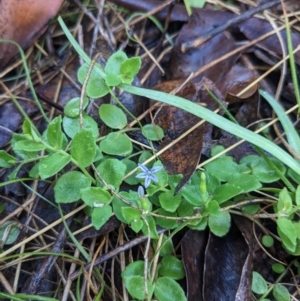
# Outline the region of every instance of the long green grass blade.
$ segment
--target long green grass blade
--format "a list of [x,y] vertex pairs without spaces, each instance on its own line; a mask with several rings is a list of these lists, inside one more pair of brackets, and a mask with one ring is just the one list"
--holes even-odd
[[300,164],[291,156],[277,145],[265,138],[228,120],[221,116],[197,104],[180,97],[162,92],[121,84],[119,88],[130,93],[142,96],[174,106],[184,110],[207,121],[212,124],[227,131],[228,132],[257,146],[271,154],[280,160],[298,174],[300,174]]
[[290,119],[286,114],[284,109],[283,108],[270,94],[265,91],[260,90],[260,95],[266,99],[271,106],[275,112],[280,121],[286,135],[289,145],[293,148],[296,153],[300,155],[300,138],[298,133],[295,128]]

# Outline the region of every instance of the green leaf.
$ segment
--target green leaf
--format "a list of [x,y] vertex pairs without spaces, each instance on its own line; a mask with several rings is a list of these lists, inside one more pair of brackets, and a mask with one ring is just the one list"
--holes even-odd
[[38,164],[38,173],[41,178],[43,180],[55,175],[68,164],[71,160],[71,156],[69,155],[65,155],[58,153],[53,153],[55,154],[51,154],[45,158],[42,159]]
[[158,300],[159,301],[175,301],[173,300],[180,301],[186,301],[187,299],[183,290],[179,284],[174,280],[172,278],[166,277],[161,277],[156,280],[155,285],[154,294]]
[[122,64],[123,63],[128,59],[126,53],[120,50],[111,55],[107,61],[105,68],[105,72],[106,74],[110,74],[119,75],[120,73],[120,68]]
[[120,68],[121,77],[122,83],[124,83],[131,84],[133,80],[135,75],[139,72],[141,65],[141,61],[140,57],[132,57],[123,62]]
[[24,136],[24,135],[14,133],[12,136],[11,143],[10,141],[13,150],[15,154],[19,157],[23,159],[32,159],[37,157],[37,151],[35,152],[28,152],[20,150],[15,150],[14,147],[17,142],[23,141],[27,141],[27,140]]
[[203,215],[207,214],[209,215],[222,216],[222,212],[218,202],[214,200],[210,200],[212,201],[209,201],[203,213]]
[[[105,80],[100,76],[99,75],[96,70],[98,67],[100,70],[101,66],[100,65],[96,63],[93,67],[93,69],[88,80],[88,82],[86,90],[87,95],[92,98],[99,98],[104,96],[108,94],[109,93],[109,89],[105,82]],[[85,63],[79,68],[77,76],[80,83],[83,84],[86,79],[89,67],[89,64]]]
[[32,125],[30,121],[29,123],[29,120],[25,119],[22,125],[22,130],[23,134],[28,135],[32,137],[31,133],[32,129]]
[[225,182],[229,180],[234,174],[238,173],[239,169],[237,164],[234,162],[232,157],[228,156],[223,156],[221,157],[216,159],[209,163],[205,165],[205,169],[207,173],[208,173],[219,180],[219,181],[223,181]]
[[274,240],[272,236],[268,235],[264,235],[262,238],[262,244],[266,247],[272,247],[274,243]]
[[109,73],[107,73],[106,76],[105,81],[106,85],[111,87],[119,85],[121,83],[121,79],[117,75]]
[[297,233],[296,229],[293,224],[292,221],[286,218],[279,218],[276,220],[278,233],[281,239],[283,244],[287,249],[288,250],[292,252],[296,250]]
[[[144,234],[144,235],[148,236],[152,239],[158,239],[158,234],[156,229],[156,225],[153,217],[148,215],[149,216],[144,217],[142,231]],[[150,234],[149,232],[150,230]]]
[[188,226],[189,226],[189,228],[194,230],[201,231],[205,230],[207,226],[208,222],[208,218],[206,217],[202,217],[204,218],[201,218],[197,221],[191,221]]
[[258,204],[251,204],[249,205],[244,205],[241,209],[241,210],[244,214],[248,214],[253,215],[257,213],[260,209],[260,205]]
[[101,162],[97,169],[101,176],[107,184],[108,184],[114,187],[114,189],[118,189],[120,185],[121,184],[126,172],[126,165],[122,162],[120,160],[114,159],[108,159],[103,162]]
[[111,200],[111,196],[109,192],[99,187],[89,187],[80,190],[81,199],[83,200],[85,204],[91,207],[100,207],[109,204]]
[[49,144],[53,147],[58,150],[62,149],[64,135],[61,128],[62,118],[60,114],[59,116],[53,119],[48,126],[47,131],[47,140]]
[[[173,243],[172,242],[172,238],[171,240],[169,236],[163,235],[162,243],[160,248],[159,249],[159,255],[162,257],[169,255],[171,255],[174,249]],[[157,250],[157,246],[158,240],[153,240],[153,247],[156,251]]]
[[[64,113],[67,117],[74,118],[79,116],[80,110],[80,97],[75,97],[68,101],[64,108]],[[88,103],[88,99],[86,96],[83,101],[83,103],[82,110],[83,110],[87,107]]]
[[141,213],[138,209],[130,207],[123,207],[121,210],[124,218],[129,225],[133,220],[138,219],[140,219],[141,215]]
[[124,112],[119,108],[115,105],[109,104],[102,104],[99,109],[99,115],[103,122],[109,127],[113,129],[122,129],[126,126],[127,122],[127,118]]
[[162,260],[160,264],[159,269],[158,271],[160,275],[172,278],[172,279],[179,280],[184,278],[185,277],[185,273],[183,263],[177,258],[171,255],[166,255]]
[[77,161],[80,166],[84,168],[90,165],[94,160],[96,153],[96,145],[95,140],[91,131],[87,129],[82,129],[84,130],[79,131],[74,137],[72,141],[70,152],[73,158]]
[[[145,298],[145,284],[144,277],[142,276],[130,276],[132,277],[128,277],[126,283],[126,287],[130,295],[138,300],[144,300]],[[152,285],[150,281],[148,279],[147,281],[148,291],[152,292]]]
[[213,199],[219,203],[220,204],[228,200],[229,200],[235,196],[240,194],[244,192],[243,191],[240,187],[236,186],[233,184],[225,183],[227,184],[221,185],[215,189],[213,196]]
[[284,265],[283,265],[279,263],[274,263],[272,266],[272,270],[276,273],[278,274],[282,274],[285,270],[285,269]]
[[177,209],[181,201],[181,196],[182,195],[178,194],[174,196],[174,192],[170,191],[166,191],[168,192],[162,192],[159,196],[159,201],[163,209],[170,212],[175,212]]
[[0,228],[0,242],[1,242],[5,245],[9,245],[14,243],[17,239],[20,233],[21,228],[20,228],[16,222],[12,221],[7,221],[1,225]]
[[102,152],[112,155],[123,156],[130,155],[132,152],[133,148],[132,143],[128,136],[126,134],[117,132],[113,132],[113,133],[108,134],[106,138],[100,142],[100,148]]
[[257,272],[254,271],[252,275],[252,291],[255,293],[260,295],[266,293],[268,289],[267,284],[263,277]]
[[[122,212],[122,208],[125,207],[129,207],[129,205],[124,202],[120,199],[116,197],[114,197],[112,201],[113,209],[113,211],[118,220],[125,224],[127,223],[123,216]],[[118,194],[127,201],[131,203],[132,203],[131,198],[132,200],[132,197],[128,192],[122,191]]]
[[[127,265],[123,272],[122,271],[121,276],[126,287],[131,296],[139,300],[141,300],[145,299],[145,291],[144,287],[145,283],[143,275],[144,275],[144,261],[136,261]],[[152,290],[152,285],[149,280],[148,282],[147,280],[148,290],[150,293]]]
[[112,214],[112,207],[109,205],[105,205],[105,206],[98,208],[94,208],[91,217],[92,223],[96,230],[99,230],[109,219]]
[[199,207],[201,206],[203,202],[200,194],[199,185],[191,185],[187,184],[181,189],[181,193],[185,200],[189,202],[191,205]]
[[172,229],[177,227],[178,225],[178,221],[176,220],[169,220],[168,217],[177,217],[177,215],[175,212],[171,212],[167,211],[162,208],[159,208],[157,213],[160,215],[165,216],[167,217],[165,218],[155,217],[155,220],[158,226],[159,226],[166,229]]
[[[245,165],[249,167],[250,167],[252,173],[260,182],[265,183],[271,183],[276,181],[280,178],[279,177],[276,173],[270,166],[263,158],[256,155],[249,155],[245,157],[240,161],[240,165]],[[274,158],[269,158],[276,166],[283,175],[286,171],[285,167],[278,159]]]
[[[63,121],[63,126],[64,130],[69,137],[72,138],[81,130],[80,127],[80,121],[79,117],[74,118],[70,118],[66,116],[64,116]],[[93,138],[97,138],[99,134],[98,127],[98,126],[95,120],[91,117],[85,113],[83,113],[83,128],[81,129],[91,130]]]
[[291,301],[289,292],[286,287],[280,284],[276,284],[274,287],[272,292],[274,297],[277,301]]
[[157,141],[161,140],[164,136],[164,134],[163,130],[160,126],[151,124],[146,124],[146,125],[142,127],[142,134],[148,139],[153,141]]
[[141,230],[143,225],[143,221],[140,219],[136,219],[138,220],[133,220],[130,225],[132,229],[135,233],[137,233]]
[[[126,174],[127,174],[137,167],[137,164],[133,161],[129,159],[126,158],[121,161],[126,165]],[[124,182],[130,185],[135,185],[139,183],[139,179],[136,178],[137,171],[135,172],[124,180]]]
[[133,262],[127,265],[124,270],[121,274],[123,280],[124,280],[126,286],[127,279],[128,277],[133,276],[143,276],[144,274],[144,261],[140,260]]
[[293,209],[292,199],[287,190],[285,186],[280,192],[279,195],[279,199],[277,205],[278,214],[280,215],[285,214],[289,215]]
[[258,189],[262,187],[261,183],[258,180],[255,176],[248,174],[244,174],[236,173],[238,174],[234,174],[229,180],[228,183],[237,186],[242,189],[244,193],[250,192]]
[[80,190],[91,186],[91,179],[90,179],[80,172],[78,171],[71,171],[61,176],[56,182],[54,186],[54,193],[55,199],[57,203],[71,203],[79,200],[80,198]]
[[208,225],[212,233],[216,235],[217,236],[221,237],[228,233],[231,223],[231,219],[230,215],[228,211],[223,211],[221,216],[214,216],[216,215],[209,216],[208,221]]
[[9,168],[11,167],[18,162],[18,159],[12,156],[5,151],[4,150],[0,150],[0,167],[5,168]]
[[19,151],[34,152],[44,150],[46,149],[46,146],[44,144],[37,142],[36,142],[32,140],[22,140],[17,142],[16,142],[13,147],[13,150],[16,151],[21,150]]

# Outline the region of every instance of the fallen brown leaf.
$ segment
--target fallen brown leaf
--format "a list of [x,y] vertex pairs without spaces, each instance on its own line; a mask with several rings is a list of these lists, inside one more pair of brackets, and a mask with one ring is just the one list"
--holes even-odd
[[[64,0],[54,0],[50,1],[42,0],[12,0],[8,1],[0,1],[0,39],[7,39],[15,41],[23,48],[25,48],[29,46],[45,31],[48,21],[56,15],[63,1]],[[0,43],[0,69],[3,68],[18,51],[16,47],[10,43]]]

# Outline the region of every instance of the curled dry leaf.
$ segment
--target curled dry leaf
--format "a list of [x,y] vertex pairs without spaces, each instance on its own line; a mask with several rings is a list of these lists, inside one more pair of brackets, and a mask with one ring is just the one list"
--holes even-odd
[[[63,1],[64,0],[54,0],[50,1],[44,0],[14,0],[4,1],[0,1],[0,39],[7,39],[15,41],[23,48],[30,46],[30,44],[42,34],[46,28],[48,21],[56,15]],[[18,51],[14,45],[10,43],[0,43],[0,69],[4,67],[9,61]]]
[[[195,129],[190,133],[181,139],[160,155],[160,157],[166,170],[170,174],[182,174],[183,178],[176,188],[174,193],[177,193],[189,179],[193,173],[200,159],[202,146],[206,125],[202,124]],[[159,147],[160,150],[167,146],[199,122],[201,122],[199,118],[187,112],[172,106],[161,105],[155,114],[154,123],[163,128],[165,136]],[[198,95],[199,87],[189,82],[177,95],[194,102],[198,102]],[[180,86],[181,81],[174,80],[165,82],[154,87],[154,89],[169,92]]]

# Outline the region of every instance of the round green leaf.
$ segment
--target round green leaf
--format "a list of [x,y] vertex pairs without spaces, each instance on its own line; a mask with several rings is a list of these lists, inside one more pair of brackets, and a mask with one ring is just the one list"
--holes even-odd
[[99,187],[89,187],[80,190],[81,198],[84,202],[87,205],[91,207],[98,207],[103,206],[110,203],[111,199],[111,196],[109,192]]
[[130,155],[132,152],[133,148],[132,143],[128,136],[127,135],[123,133],[114,132],[109,134],[108,134],[106,138],[100,142],[100,148],[102,152],[112,155],[123,156]]
[[38,173],[43,180],[48,178],[56,174],[68,164],[71,160],[71,156],[67,155],[63,155],[59,153],[54,153],[45,158],[42,159],[38,164]]
[[283,265],[279,263],[274,263],[272,266],[272,270],[276,273],[278,274],[282,274],[285,270],[285,269],[284,265]]
[[121,83],[121,79],[116,75],[115,74],[107,73],[106,75],[105,82],[107,86],[111,86],[110,87],[119,85]]
[[96,230],[99,230],[109,219],[112,214],[112,207],[109,205],[105,205],[105,206],[98,208],[94,208],[94,209],[91,216],[93,226],[94,226]]
[[156,280],[155,285],[154,294],[158,300],[159,301],[175,301],[173,300],[180,301],[186,301],[187,299],[183,290],[179,284],[174,280],[172,278],[166,277],[161,277]]
[[122,63],[120,70],[122,81],[124,83],[131,84],[133,80],[135,75],[138,73],[141,66],[141,59],[138,57],[133,57],[129,59]]
[[54,188],[54,193],[55,199],[57,203],[71,203],[76,201],[80,199],[80,190],[91,186],[91,180],[79,171],[71,171],[61,176],[56,182]]
[[218,216],[213,215],[208,217],[208,223],[209,227],[213,234],[220,237],[223,236],[228,233],[231,223],[231,219],[230,215],[228,211],[224,211],[223,210],[222,215]]
[[264,235],[262,238],[262,243],[265,247],[269,247],[273,246],[274,242],[274,238],[273,240],[272,236],[268,235]]
[[[126,282],[126,287],[130,295],[134,298],[138,300],[144,300],[145,298],[145,284],[144,277],[142,276],[131,276],[130,278],[129,276]],[[148,279],[147,281],[148,291],[152,292],[152,286],[150,281]]]
[[[78,117],[80,112],[80,97],[76,97],[68,101],[64,108],[64,114],[69,117],[72,118]],[[88,99],[89,98],[85,97],[83,102],[83,106],[82,108],[83,110],[87,107],[88,103]]]
[[[88,82],[86,90],[87,95],[92,98],[99,98],[104,96],[109,93],[109,89],[105,82],[106,81],[102,78],[100,76],[95,70],[95,67],[102,68],[99,64],[95,64],[95,65],[92,71],[88,80]],[[85,63],[79,68],[78,73],[78,79],[81,84],[83,84],[84,83],[88,73],[89,65]]]
[[164,136],[164,134],[163,130],[160,126],[151,124],[146,124],[146,125],[142,127],[142,134],[148,139],[153,141],[157,141],[161,140]]
[[158,210],[158,214],[164,216],[166,216],[166,218],[155,217],[155,220],[158,226],[159,226],[166,229],[172,229],[177,227],[178,225],[178,221],[174,220],[167,219],[167,217],[177,217],[177,216],[176,212],[171,212],[167,211],[162,208],[159,208]]
[[185,273],[183,263],[177,258],[171,255],[166,255],[162,260],[160,264],[159,270],[159,274],[163,276],[169,277],[173,279],[178,280],[182,279],[185,277]]
[[254,271],[252,275],[252,291],[257,294],[264,294],[267,290],[268,289],[267,284],[265,280],[259,273]]
[[72,156],[78,163],[82,168],[89,166],[94,160],[96,153],[96,146],[95,139],[94,139],[92,131],[91,131],[87,129],[83,129],[77,133],[76,134],[73,139],[71,147],[70,152]]
[[107,126],[113,129],[122,129],[126,126],[127,122],[127,118],[125,114],[121,109],[114,105],[110,104],[102,104],[99,109],[99,115],[100,117]]
[[277,301],[289,301],[291,300],[289,292],[286,287],[280,284],[276,284],[273,289],[273,295],[276,300]]
[[181,196],[182,195],[178,194],[174,196],[174,194],[172,191],[168,191],[166,192],[162,192],[159,196],[159,201],[163,209],[170,212],[175,212],[179,205],[180,205],[181,200]]
[[101,162],[97,169],[101,176],[107,184],[111,185],[115,188],[113,189],[118,189],[120,185],[121,184],[126,172],[126,165],[122,162],[116,159],[108,159],[102,162]]
[[138,209],[130,207],[122,207],[121,212],[122,210],[122,214],[127,223],[130,224],[133,220],[140,219],[141,215],[141,213]]
[[128,59],[126,53],[120,50],[111,55],[107,61],[105,68],[105,73],[108,74],[112,74],[119,75],[120,73],[120,68],[122,64],[123,63]]
[[132,229],[135,233],[137,233],[142,229],[143,223],[141,219],[135,219],[137,220],[133,220],[130,225]]
[[[80,122],[79,117],[74,118],[70,118],[66,116],[64,116],[63,121],[63,127],[66,134],[71,138],[72,138],[81,130],[80,127]],[[98,127],[98,126],[95,120],[91,117],[85,113],[83,113],[83,129],[90,130],[92,133],[93,138],[97,138],[99,134]]]
[[239,169],[239,168],[238,164],[234,162],[232,157],[228,156],[222,156],[205,165],[205,169],[207,173],[216,178],[220,181],[226,182],[227,181],[233,176],[231,175],[238,173]]

